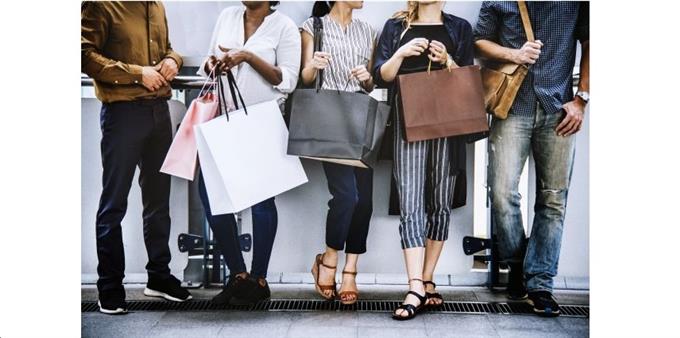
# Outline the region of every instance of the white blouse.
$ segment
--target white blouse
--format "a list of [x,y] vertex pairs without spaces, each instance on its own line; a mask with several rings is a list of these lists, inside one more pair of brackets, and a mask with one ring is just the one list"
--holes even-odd
[[[233,6],[223,10],[215,25],[207,55],[214,55],[219,58],[224,55],[217,45],[231,49],[242,49],[250,51],[269,63],[278,66],[282,73],[282,82],[275,86],[271,84],[246,62],[242,62],[239,66],[231,69],[246,105],[250,105],[271,100],[276,100],[280,103],[296,88],[300,66],[301,52],[301,39],[297,26],[289,17],[276,11],[265,17],[263,22],[244,44],[244,6]],[[204,70],[205,60],[199,69],[198,75],[207,76]],[[231,97],[227,88],[225,88],[225,95],[227,102],[231,104]],[[227,79],[223,78],[223,84],[227,87]]]

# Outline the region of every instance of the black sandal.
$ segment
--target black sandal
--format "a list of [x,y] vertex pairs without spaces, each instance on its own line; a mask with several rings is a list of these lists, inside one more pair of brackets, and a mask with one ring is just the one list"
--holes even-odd
[[[408,320],[416,317],[417,313],[423,308],[427,300],[425,296],[419,294],[413,291],[408,291],[407,296],[410,294],[416,296],[420,303],[417,307],[411,304],[402,304],[394,310],[393,315],[392,313],[392,318],[396,320]],[[396,311],[400,309],[405,311],[409,314],[406,316],[402,316],[403,312],[396,314]],[[421,279],[414,279],[409,280],[409,284],[412,280],[423,282]]]
[[[428,301],[431,299],[437,299],[442,301],[438,304],[434,303],[426,303],[428,307],[432,307],[435,308],[443,306],[444,303],[443,298],[441,294],[436,292],[427,292],[427,290],[425,295]],[[429,285],[428,284],[433,286],[433,288],[436,288],[436,284],[434,282],[430,281],[423,281],[424,286],[425,285]]]

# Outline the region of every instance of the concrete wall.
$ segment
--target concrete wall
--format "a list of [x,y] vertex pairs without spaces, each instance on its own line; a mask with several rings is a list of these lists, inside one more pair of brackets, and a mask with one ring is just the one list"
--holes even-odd
[[[329,195],[321,166],[318,162],[302,160],[309,177],[309,183],[277,197],[279,216],[279,228],[270,267],[271,275],[281,272],[290,273],[308,271],[315,253],[320,252],[324,246],[325,217]],[[569,200],[559,274],[563,276],[585,278],[589,277],[589,239],[588,120],[577,137],[577,154]],[[374,188],[374,211],[368,242],[368,252],[360,261],[360,271],[378,273],[405,273],[398,237],[398,216],[387,216],[387,205],[391,162],[382,162],[376,169]],[[214,23],[221,9],[239,3],[231,2],[166,2],[171,40],[174,48],[187,57],[187,65],[196,65],[203,59]],[[82,160],[83,178],[83,210],[82,269],[84,282],[92,281],[96,273],[96,252],[94,248],[94,217],[101,183],[97,173],[101,169],[98,150],[98,124],[92,121],[98,113],[92,103],[83,106],[83,156]],[[474,158],[472,144],[468,149],[468,205],[455,211],[449,239],[442,254],[437,273],[445,275],[471,276],[472,258],[463,255],[461,247],[462,237],[473,233],[473,202],[475,194],[484,194],[483,189],[473,192],[473,166],[485,166],[485,158]],[[124,234],[126,243],[127,275],[143,279],[146,259],[141,232],[141,207],[138,188],[134,187],[129,199],[130,209],[124,223]],[[176,251],[176,234],[188,230],[186,183],[173,178],[172,216],[173,226],[171,245],[173,252],[172,271],[181,277],[187,256]],[[368,2],[356,15],[380,30],[386,19],[403,6],[404,2]],[[278,8],[299,24],[309,16],[312,4],[308,2],[283,2]],[[445,10],[469,20],[474,26],[481,2],[446,3]],[[529,206],[534,202],[534,170],[529,169]],[[252,233],[249,210],[243,213],[243,231]],[[251,254],[247,253],[246,260],[249,264]],[[483,281],[477,276],[469,280]]]

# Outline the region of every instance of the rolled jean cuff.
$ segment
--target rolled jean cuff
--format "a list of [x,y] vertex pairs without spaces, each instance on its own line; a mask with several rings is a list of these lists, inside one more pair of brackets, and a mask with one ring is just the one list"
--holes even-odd
[[548,292],[552,294],[554,289],[550,288],[538,287],[540,288],[527,288],[527,292],[537,292],[544,291]]

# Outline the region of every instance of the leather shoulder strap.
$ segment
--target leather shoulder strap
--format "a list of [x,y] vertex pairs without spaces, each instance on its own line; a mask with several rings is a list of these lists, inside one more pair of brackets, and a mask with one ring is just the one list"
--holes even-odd
[[523,25],[527,38],[527,40],[532,42],[536,40],[535,39],[533,31],[529,17],[527,6],[525,1],[518,1],[518,5]]

